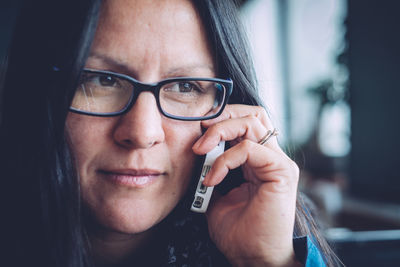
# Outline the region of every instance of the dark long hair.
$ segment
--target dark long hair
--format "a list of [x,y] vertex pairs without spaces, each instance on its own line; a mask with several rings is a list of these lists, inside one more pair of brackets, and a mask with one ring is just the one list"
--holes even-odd
[[[3,91],[0,132],[0,146],[1,200],[3,215],[1,231],[2,241],[6,246],[3,250],[2,259],[13,263],[8,266],[89,266],[90,262],[87,250],[87,242],[82,222],[79,186],[69,150],[65,140],[64,127],[69,105],[75,89],[75,85],[87,58],[95,31],[100,8],[101,0],[77,0],[59,1],[50,0],[46,1],[27,1],[21,9],[9,53]],[[236,6],[233,1],[209,0],[193,0],[201,16],[216,58],[217,69],[222,77],[232,77],[235,87],[230,103],[243,103],[253,105],[263,105],[258,96],[255,76],[247,44],[238,19]],[[308,235],[314,239],[324,254],[328,264],[333,265],[329,248],[318,232],[303,203],[299,200],[296,212],[295,236]]]
[[1,209],[3,214],[1,234],[5,248],[1,250],[3,259],[9,263],[4,266],[86,266],[88,258],[85,254],[85,239],[82,229],[79,198],[79,188],[75,177],[70,154],[64,138],[64,125],[73,89],[86,60],[97,22],[101,1],[82,0],[50,1],[25,1],[20,10],[8,57],[8,64],[5,76],[2,104],[0,136]]

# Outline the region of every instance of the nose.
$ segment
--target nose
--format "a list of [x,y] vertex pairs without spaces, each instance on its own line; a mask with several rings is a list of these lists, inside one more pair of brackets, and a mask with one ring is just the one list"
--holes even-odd
[[164,141],[165,137],[164,131],[162,125],[162,118],[157,106],[155,96],[150,92],[141,92],[130,111],[120,116],[113,132],[113,137],[116,143],[128,149],[137,148],[135,149],[144,148],[149,148]]

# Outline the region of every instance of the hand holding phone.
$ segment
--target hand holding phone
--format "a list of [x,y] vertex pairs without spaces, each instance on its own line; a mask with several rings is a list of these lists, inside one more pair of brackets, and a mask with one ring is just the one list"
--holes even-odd
[[191,206],[191,210],[195,212],[201,213],[205,213],[208,207],[211,198],[212,192],[214,187],[207,187],[203,185],[204,178],[210,170],[212,166],[215,161],[224,151],[225,141],[221,141],[215,148],[208,153],[206,155],[202,170],[200,176],[199,180],[194,197],[194,200]]

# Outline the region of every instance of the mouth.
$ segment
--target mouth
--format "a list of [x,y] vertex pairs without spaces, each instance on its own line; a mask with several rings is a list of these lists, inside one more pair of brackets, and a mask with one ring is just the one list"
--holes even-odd
[[158,178],[160,178],[166,174],[160,171],[152,170],[145,170],[127,169],[125,170],[100,170],[99,173],[101,173],[104,178],[113,183],[118,185],[130,187],[135,188],[143,188],[148,186],[156,182]]

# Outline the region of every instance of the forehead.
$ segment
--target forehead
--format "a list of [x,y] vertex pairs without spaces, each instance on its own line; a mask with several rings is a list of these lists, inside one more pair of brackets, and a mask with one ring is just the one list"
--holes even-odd
[[[191,1],[187,0],[106,0],[102,7],[100,19],[100,23],[105,23],[109,26],[113,26],[122,29],[138,26],[144,30],[154,30],[154,27],[162,26],[167,27],[171,26],[175,27],[184,26],[187,24],[197,23],[198,17],[197,13]],[[161,26],[159,22],[163,23]]]
[[158,68],[179,69],[186,65],[206,65],[213,69],[213,61],[206,34],[199,16],[191,1],[185,0],[109,0],[104,2],[100,16],[99,22],[92,49],[92,54],[102,54],[132,68],[144,70],[151,65],[153,69]]

